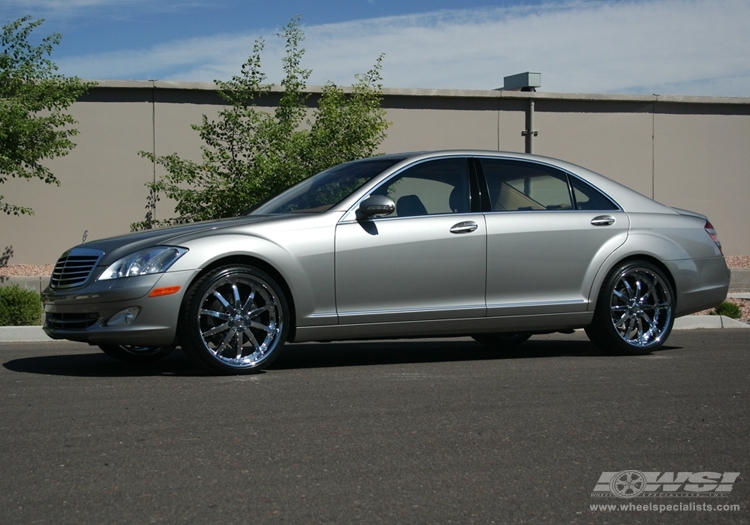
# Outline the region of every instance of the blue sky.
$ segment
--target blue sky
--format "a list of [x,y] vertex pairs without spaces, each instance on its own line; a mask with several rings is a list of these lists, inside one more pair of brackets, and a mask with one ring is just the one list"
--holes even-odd
[[4,23],[27,14],[47,20],[37,34],[60,32],[64,38],[52,57],[64,74],[90,79],[213,81],[235,75],[260,36],[267,42],[262,65],[270,81],[279,82],[283,43],[275,34],[299,13],[306,36],[303,66],[314,70],[309,84],[322,84],[329,80],[344,85],[352,84],[354,75],[370,68],[380,54],[384,53],[384,87],[395,88],[491,89],[502,86],[504,76],[525,71],[542,72],[542,91],[555,92],[689,95],[750,97],[750,0],[458,0],[351,0],[347,1],[249,0],[0,0],[0,20]]

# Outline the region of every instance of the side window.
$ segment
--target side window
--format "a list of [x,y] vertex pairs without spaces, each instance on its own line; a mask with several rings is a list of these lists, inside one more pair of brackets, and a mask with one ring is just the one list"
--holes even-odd
[[488,186],[491,203],[493,211],[571,210],[573,207],[566,174],[555,169],[536,164],[519,161],[484,159],[480,159],[481,164]]
[[571,177],[572,186],[576,203],[576,209],[581,210],[615,211],[619,208],[607,197],[599,191],[588,184],[580,180],[575,177]]
[[384,195],[393,200],[396,205],[396,211],[388,217],[397,217],[458,213],[468,213],[470,209],[470,194],[467,158],[453,158],[425,162],[409,168],[387,181],[371,194],[376,195]]

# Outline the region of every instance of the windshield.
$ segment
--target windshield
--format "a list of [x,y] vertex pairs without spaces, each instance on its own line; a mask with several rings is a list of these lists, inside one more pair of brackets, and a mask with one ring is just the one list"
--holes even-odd
[[248,215],[260,215],[290,213],[317,213],[326,211],[333,207],[374,177],[390,167],[403,160],[403,158],[385,157],[379,158],[374,158],[341,164],[317,174],[299,183],[251,211]]

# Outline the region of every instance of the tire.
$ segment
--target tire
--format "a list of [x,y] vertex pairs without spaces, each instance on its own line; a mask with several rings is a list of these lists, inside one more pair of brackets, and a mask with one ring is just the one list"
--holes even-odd
[[508,349],[515,348],[519,346],[531,337],[532,333],[522,332],[509,333],[476,334],[471,336],[475,341],[488,346],[500,349]]
[[174,350],[174,346],[156,347],[148,347],[128,345],[99,345],[99,348],[105,353],[111,357],[128,363],[137,364],[143,364],[152,363],[162,359],[168,355]]
[[270,364],[279,354],[287,336],[290,317],[286,299],[280,286],[265,272],[248,265],[230,265],[215,269],[196,281],[187,292],[180,318],[179,332],[183,349],[188,356],[208,370],[215,373],[235,375],[257,373]]
[[612,355],[645,355],[662,346],[670,334],[674,321],[675,296],[671,283],[663,271],[651,263],[644,261],[632,261],[620,265],[610,272],[600,291],[592,324],[585,329],[589,339],[601,350]]

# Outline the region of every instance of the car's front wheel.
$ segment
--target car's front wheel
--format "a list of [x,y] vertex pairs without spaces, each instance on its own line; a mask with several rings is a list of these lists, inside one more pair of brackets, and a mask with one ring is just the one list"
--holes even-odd
[[128,345],[99,345],[100,349],[109,356],[122,361],[135,364],[145,364],[154,362],[164,358],[174,350],[174,346],[152,347]]
[[620,265],[610,272],[601,289],[592,324],[585,329],[589,338],[600,350],[613,354],[643,355],[647,354],[663,345],[670,333],[673,325],[675,300],[671,283],[663,271],[656,266],[646,261],[631,261]]
[[280,286],[265,272],[248,265],[230,265],[215,269],[196,281],[187,293],[180,319],[179,331],[183,350],[192,358],[211,371],[226,374],[246,374],[258,372],[270,364],[278,355],[287,336],[290,319],[286,298]]

